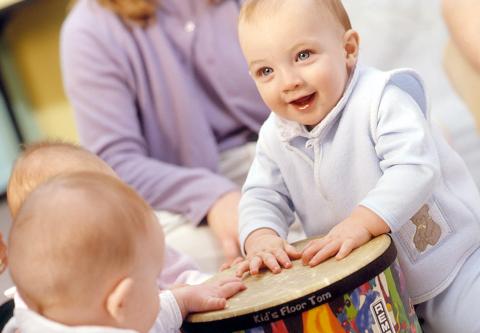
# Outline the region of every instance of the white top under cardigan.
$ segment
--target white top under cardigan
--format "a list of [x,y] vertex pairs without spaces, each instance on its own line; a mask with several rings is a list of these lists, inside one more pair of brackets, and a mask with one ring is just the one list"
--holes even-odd
[[[480,195],[462,160],[450,147],[439,132],[430,124],[423,84],[415,71],[403,69],[387,72],[357,66],[343,96],[333,110],[310,132],[298,123],[282,119],[272,113],[261,129],[255,158],[243,189],[243,194],[240,204],[240,237],[242,246],[249,234],[257,228],[271,228],[284,238],[296,212],[308,236],[325,234],[335,225],[347,217],[357,205],[363,205],[382,217],[389,226],[398,249],[399,259],[407,280],[408,289],[415,305],[435,297],[450,284],[469,254],[480,246]],[[418,251],[413,242],[415,226],[409,219],[427,203],[430,217],[443,229],[440,241],[422,252]]]
[[[26,308],[16,308],[14,316],[7,324],[2,332],[5,333],[92,333],[139,333],[133,330],[116,328],[101,326],[67,326],[50,320]],[[160,295],[160,311],[154,325],[148,333],[178,333],[183,320],[177,303],[171,291],[163,291]]]

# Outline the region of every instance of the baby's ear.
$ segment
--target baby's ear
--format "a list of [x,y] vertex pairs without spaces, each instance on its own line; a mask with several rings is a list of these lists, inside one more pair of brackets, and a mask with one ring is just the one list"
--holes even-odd
[[107,296],[106,305],[106,309],[108,313],[116,322],[120,323],[124,322],[128,314],[126,312],[128,308],[127,303],[133,290],[133,280],[130,278],[123,278],[116,286]]
[[360,39],[359,35],[355,30],[351,29],[350,29],[345,32],[344,37],[344,46],[347,66],[350,70],[351,69],[356,65],[358,57],[359,49],[359,45]]

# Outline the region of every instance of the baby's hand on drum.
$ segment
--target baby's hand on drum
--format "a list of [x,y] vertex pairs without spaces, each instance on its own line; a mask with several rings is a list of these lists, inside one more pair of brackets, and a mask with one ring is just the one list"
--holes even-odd
[[225,308],[226,304],[226,300],[241,291],[247,289],[239,277],[225,277],[213,282],[208,282],[198,285],[191,285],[174,289],[172,291],[176,299],[182,314],[183,319],[189,312],[200,312],[218,310]]
[[357,206],[350,216],[334,227],[330,231],[326,236],[320,239],[312,241],[304,248],[302,255],[302,260],[305,265],[315,266],[327,259],[333,256],[338,260],[345,258],[351,252],[358,247],[368,242],[373,236],[377,236],[390,230],[387,224],[377,215],[372,211],[367,208],[362,206]]
[[348,219],[342,222],[333,228],[331,230],[326,236],[308,243],[304,249],[302,255],[302,260],[304,265],[315,266],[334,255],[337,260],[339,260],[347,256],[351,251],[367,242],[371,239],[370,233],[364,228],[360,226],[352,226]]
[[285,240],[280,237],[271,229],[258,229],[250,234],[245,243],[245,248],[247,255],[246,259],[238,265],[236,273],[237,276],[242,276],[244,272],[249,271],[253,275],[258,274],[260,269],[265,266],[275,274],[280,272],[282,267],[287,268],[293,267],[290,259],[299,259],[302,254],[298,251]]
[[244,261],[244,258],[240,256],[238,257],[236,257],[233,261],[224,263],[220,266],[219,271],[221,272],[230,268],[234,266],[239,263]]

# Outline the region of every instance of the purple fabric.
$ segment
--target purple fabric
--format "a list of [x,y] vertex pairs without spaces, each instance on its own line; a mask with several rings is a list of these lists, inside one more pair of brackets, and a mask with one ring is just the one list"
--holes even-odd
[[[237,1],[227,0],[217,5],[208,5],[208,0],[162,0],[155,22],[146,29],[124,23],[115,15],[92,0],[79,0],[63,25],[61,37],[61,55],[65,89],[74,109],[81,143],[111,165],[122,179],[134,187],[154,208],[183,214],[194,223],[200,222],[214,201],[223,194],[236,188],[232,182],[217,174],[219,155],[221,151],[244,144],[250,135],[258,131],[268,112],[248,75],[246,64],[239,48],[236,31]],[[196,25],[192,33],[185,28],[189,20]]]

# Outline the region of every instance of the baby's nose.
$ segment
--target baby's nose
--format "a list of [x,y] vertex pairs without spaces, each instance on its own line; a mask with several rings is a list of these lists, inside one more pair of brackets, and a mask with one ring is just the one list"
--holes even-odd
[[303,81],[300,75],[294,71],[284,71],[284,73],[282,73],[282,91],[285,93],[296,90],[297,89],[302,85]]

